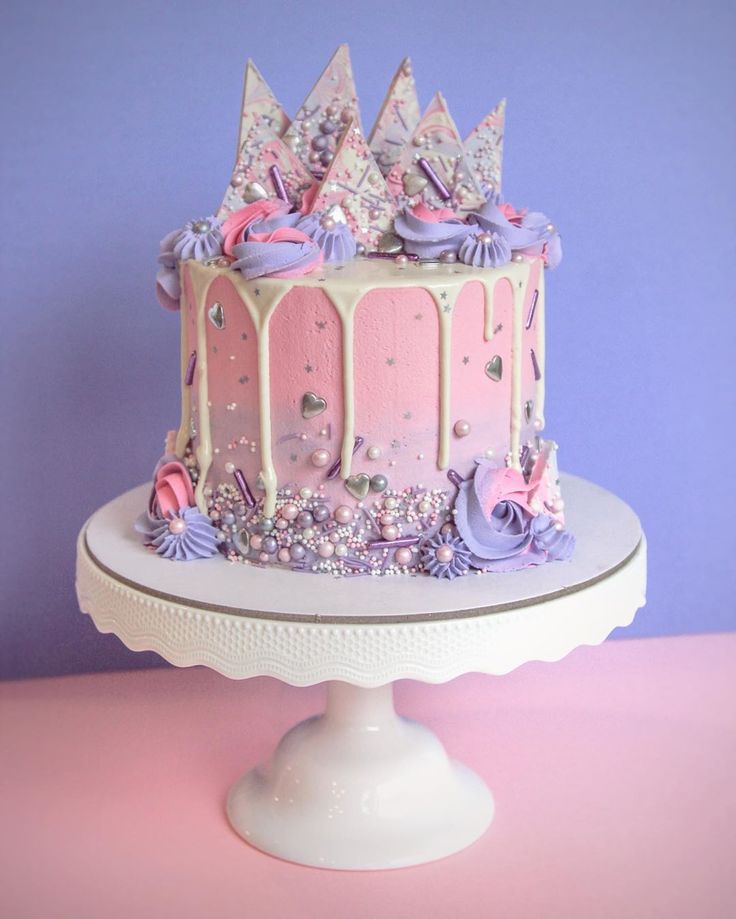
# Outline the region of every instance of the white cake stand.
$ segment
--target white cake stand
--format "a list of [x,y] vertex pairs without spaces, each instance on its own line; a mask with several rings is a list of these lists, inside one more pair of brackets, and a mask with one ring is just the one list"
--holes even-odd
[[326,713],[300,723],[284,736],[269,762],[246,773],[231,789],[226,810],[235,830],[254,846],[282,858],[309,865],[342,869],[394,868],[438,859],[468,846],[486,830],[493,816],[493,798],[482,780],[468,768],[449,759],[440,741],[427,728],[395,714],[391,683],[403,677],[438,683],[471,671],[503,675],[528,660],[558,660],[580,644],[600,644],[615,627],[629,624],[645,601],[646,545],[637,516],[620,499],[587,481],[565,475],[563,482],[570,528],[579,540],[573,560],[502,575],[468,576],[452,583],[425,577],[340,579],[225,563],[222,558],[175,564],[143,550],[132,524],[148,500],[148,485],[132,490],[97,511],[82,529],[78,541],[77,588],[80,605],[102,632],[113,632],[132,650],[154,650],[176,666],[206,665],[234,679],[267,674],[299,687],[329,680]]

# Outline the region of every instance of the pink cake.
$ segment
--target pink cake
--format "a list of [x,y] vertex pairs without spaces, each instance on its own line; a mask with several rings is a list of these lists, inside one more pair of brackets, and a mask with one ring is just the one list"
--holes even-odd
[[252,63],[247,66],[236,164],[218,214],[192,222],[162,240],[157,292],[163,305],[181,312],[182,419],[156,468],[150,505],[137,524],[147,546],[169,560],[191,560],[219,554],[233,562],[343,575],[426,574],[449,579],[472,572],[501,572],[569,558],[575,540],[565,529],[554,444],[544,439],[544,274],[561,260],[559,235],[546,216],[500,202],[504,103],[499,104],[462,142],[440,93],[421,117],[409,60],[399,67],[368,141],[362,134],[347,47],[341,46],[291,122]]

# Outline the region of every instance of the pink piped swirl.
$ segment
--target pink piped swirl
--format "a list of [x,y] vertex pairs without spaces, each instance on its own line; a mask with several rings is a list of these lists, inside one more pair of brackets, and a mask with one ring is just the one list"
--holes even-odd
[[249,228],[255,223],[260,222],[272,217],[285,215],[290,210],[290,205],[281,199],[272,198],[258,200],[231,214],[223,223],[220,230],[224,238],[222,248],[223,254],[231,258],[236,258],[234,247],[246,241]]
[[158,516],[165,518],[195,504],[194,494],[190,476],[185,466],[177,460],[171,460],[160,465],[155,472],[150,511]]

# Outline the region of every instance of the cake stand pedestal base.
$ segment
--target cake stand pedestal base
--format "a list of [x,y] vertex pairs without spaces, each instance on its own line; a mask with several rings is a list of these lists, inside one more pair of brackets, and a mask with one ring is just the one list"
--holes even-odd
[[645,601],[646,543],[637,517],[624,502],[590,482],[562,475],[570,531],[578,537],[573,559],[501,575],[467,576],[450,583],[427,577],[343,578],[303,575],[276,568],[225,564],[219,557],[179,565],[143,550],[131,524],[148,500],[150,486],[141,486],[96,511],[79,535],[77,562],[77,590],[81,608],[92,617],[98,629],[118,635],[133,650],[154,650],[176,666],[205,665],[235,680],[264,674],[297,686],[328,683],[326,713],[299,724],[285,735],[270,761],[243,776],[230,791],[226,813],[234,829],[253,846],[284,859],[308,865],[342,869],[394,868],[430,861],[458,851],[480,837],[493,818],[493,800],[483,782],[467,768],[450,760],[439,741],[428,729],[395,714],[391,684],[400,678],[439,683],[469,672],[502,675],[530,660],[556,661],[580,645],[601,643],[614,628],[627,625]]
[[423,725],[396,715],[391,684],[369,690],[340,682],[330,682],[325,713],[303,721],[285,734],[269,762],[245,774],[231,789],[226,810],[233,828],[252,845],[277,857],[307,865],[337,869],[386,869],[413,865],[438,859],[463,849],[480,837],[493,819],[493,798],[483,781],[470,769],[449,759],[439,739]]

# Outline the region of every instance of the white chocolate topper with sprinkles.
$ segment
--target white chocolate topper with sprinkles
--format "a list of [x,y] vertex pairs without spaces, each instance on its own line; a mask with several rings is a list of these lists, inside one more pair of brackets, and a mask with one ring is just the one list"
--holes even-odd
[[384,176],[388,174],[392,167],[398,160],[404,147],[410,139],[420,119],[420,110],[411,62],[407,56],[396,71],[369,138],[369,146]]
[[338,147],[334,157],[325,175],[310,210],[317,212],[328,211],[336,205],[340,206],[345,214],[349,228],[356,240],[371,250],[376,247],[381,236],[392,229],[396,206],[378,166],[363,137],[358,124],[354,122],[349,125]]
[[[359,192],[358,199],[373,200],[368,210],[387,212],[382,201],[387,194],[393,198],[393,210],[422,202],[431,207],[451,207],[461,215],[483,204],[485,193],[499,193],[501,185],[505,100],[501,101],[470,133],[463,144],[443,96],[437,92],[421,118],[411,60],[405,57],[395,73],[368,140],[367,145],[389,189],[374,189],[368,197]],[[339,152],[344,159],[349,153],[340,147],[350,128],[356,127],[363,133],[348,46],[340,45],[291,121],[252,60],[246,66],[237,148],[237,160],[218,215],[221,219],[254,200],[282,193],[274,184],[272,166],[277,166],[289,204],[304,210],[315,210],[312,200],[318,182],[324,180]],[[371,244],[376,240],[375,230],[367,231]],[[327,191],[327,186],[319,191],[322,199]]]
[[290,125],[290,119],[252,60],[248,59],[246,67],[241,108],[241,121],[236,153],[237,160],[253,126],[266,127],[272,134],[281,137]]
[[347,45],[340,45],[325,69],[297,112],[294,120],[284,135],[284,140],[300,158],[303,164],[315,174],[321,174],[330,163],[337,143],[348,125],[353,121],[360,123],[357,98],[349,53]]
[[458,132],[442,94],[438,91],[415,129],[410,143],[403,150],[400,158],[388,174],[387,181],[391,190],[401,206],[411,206],[422,201],[432,207],[452,209],[458,213],[467,212],[483,205],[486,200],[475,174],[471,170]]
[[500,195],[506,99],[502,99],[490,113],[475,127],[463,142],[470,165],[482,182],[483,191]]

